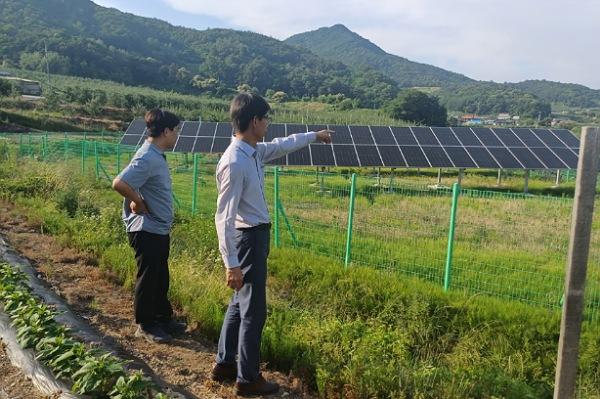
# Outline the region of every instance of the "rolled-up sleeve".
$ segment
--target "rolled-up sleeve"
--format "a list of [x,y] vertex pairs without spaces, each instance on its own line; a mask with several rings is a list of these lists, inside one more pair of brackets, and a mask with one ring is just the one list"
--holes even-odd
[[218,189],[217,208],[215,216],[215,222],[219,243],[219,249],[223,259],[224,263],[227,268],[234,268],[239,266],[235,237],[236,232],[235,227],[235,221],[241,196],[243,190],[244,172],[241,166],[235,163],[230,163],[217,172],[216,176]]
[[257,151],[259,154],[263,163],[268,163],[268,162],[300,149],[308,145],[316,140],[317,134],[316,132],[310,132],[306,133],[297,133],[284,138],[276,138],[270,142],[257,144]]

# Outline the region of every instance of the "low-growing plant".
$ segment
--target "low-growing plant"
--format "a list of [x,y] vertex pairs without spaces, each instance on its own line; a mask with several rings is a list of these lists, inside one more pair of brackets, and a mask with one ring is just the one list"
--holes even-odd
[[24,273],[14,270],[8,263],[0,262],[0,301],[5,311],[10,317],[16,332],[18,343],[25,348],[35,348],[36,358],[46,364],[58,377],[73,380],[72,390],[79,394],[84,394],[93,398],[142,399],[160,397],[168,399],[166,395],[159,396],[155,385],[139,371],[127,376],[125,368],[126,363],[109,353],[104,353],[96,348],[90,348],[70,337],[68,329],[55,321],[57,313],[53,307],[40,302],[32,293],[31,289],[26,285],[27,277]]

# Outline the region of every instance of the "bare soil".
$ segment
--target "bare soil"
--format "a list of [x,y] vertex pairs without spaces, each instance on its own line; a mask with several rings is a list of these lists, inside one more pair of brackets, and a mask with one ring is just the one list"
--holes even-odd
[[[31,261],[41,277],[47,281],[54,291],[64,298],[76,314],[85,319],[100,333],[116,344],[118,354],[131,359],[160,384],[190,398],[235,398],[233,383],[218,384],[209,378],[217,346],[196,333],[192,324],[187,332],[167,345],[149,343],[134,336],[136,327],[132,320],[132,293],[118,284],[116,277],[99,269],[96,260],[88,254],[63,246],[53,237],[40,233],[39,227],[31,224],[10,204],[0,201],[0,232],[12,247]],[[282,388],[274,397],[299,398],[310,398],[315,397],[297,377],[263,369],[264,378],[278,382]],[[0,359],[0,374],[4,375],[2,365]],[[0,388],[3,380],[0,376]]]
[[6,353],[4,344],[0,341],[0,399],[48,399],[50,398],[39,393],[39,392],[29,379],[24,376],[19,369],[12,365]]

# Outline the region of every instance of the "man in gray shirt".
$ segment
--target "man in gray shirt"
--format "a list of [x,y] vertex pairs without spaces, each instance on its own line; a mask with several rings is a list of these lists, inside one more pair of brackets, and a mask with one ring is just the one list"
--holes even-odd
[[123,219],[131,247],[135,250],[135,255],[138,268],[135,287],[134,307],[135,321],[138,325],[136,336],[142,337],[151,342],[165,343],[171,339],[171,334],[185,330],[185,325],[172,320],[173,311],[167,296],[169,285],[168,261],[170,244],[170,232],[173,221],[172,190],[171,179],[164,151],[172,149],[177,141],[179,118],[170,112],[155,109],[148,112],[145,117],[147,127],[148,137],[129,164],[113,181],[113,188],[124,197],[123,208]]
[[264,99],[256,94],[242,93],[235,97],[231,104],[230,113],[236,136],[217,164],[216,175],[218,194],[215,222],[221,254],[226,267],[227,285],[235,290],[225,316],[218,345],[218,352],[212,374],[214,380],[236,379],[236,392],[241,395],[264,395],[276,392],[280,388],[277,384],[266,381],[259,372],[260,341],[267,313],[266,295],[267,260],[270,242],[270,219],[264,192],[264,164],[306,146],[315,141],[331,143],[330,130],[295,134],[266,143],[262,142],[270,120],[268,114],[270,107]]

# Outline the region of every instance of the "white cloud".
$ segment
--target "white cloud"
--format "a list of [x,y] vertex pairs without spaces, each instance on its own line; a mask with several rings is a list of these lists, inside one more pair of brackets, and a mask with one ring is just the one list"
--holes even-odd
[[597,48],[600,35],[600,1],[596,0],[453,0],[304,0],[300,1],[238,0],[221,1],[197,0],[162,0],[178,10],[199,15],[210,15],[234,25],[282,39],[297,33],[339,23],[344,24],[389,52],[414,60],[450,69],[481,80],[510,81],[537,78],[582,83],[600,89],[600,53]]

